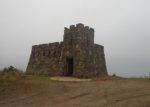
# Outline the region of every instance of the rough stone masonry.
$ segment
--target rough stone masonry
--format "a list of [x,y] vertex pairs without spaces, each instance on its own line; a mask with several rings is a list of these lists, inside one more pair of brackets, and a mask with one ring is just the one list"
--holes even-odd
[[51,76],[71,76],[83,78],[99,76],[107,75],[107,70],[106,65],[104,52],[104,48],[102,45],[94,44],[94,29],[93,29],[80,23],[75,26],[76,25],[71,25],[69,29],[67,28],[66,27],[64,31],[63,42],[58,42],[46,44],[36,45],[32,46],[32,50],[27,68],[26,72],[29,73],[43,74],[47,74]]

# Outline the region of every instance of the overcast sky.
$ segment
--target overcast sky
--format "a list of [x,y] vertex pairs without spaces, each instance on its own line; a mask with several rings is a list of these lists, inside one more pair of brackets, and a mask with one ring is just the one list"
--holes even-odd
[[63,35],[64,27],[68,27],[73,24],[82,23],[91,27],[95,28],[95,43],[99,44],[104,45],[107,65],[108,71],[110,75],[114,73],[118,75],[127,77],[138,76],[145,76],[150,74],[150,0],[0,0],[0,69],[12,65],[20,69],[25,70],[30,56],[31,50],[32,45],[54,42],[58,41],[62,41]]

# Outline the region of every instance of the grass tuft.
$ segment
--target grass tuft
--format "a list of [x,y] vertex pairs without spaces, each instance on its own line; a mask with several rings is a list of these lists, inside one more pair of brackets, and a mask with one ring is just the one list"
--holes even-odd
[[26,75],[24,73],[20,72],[1,72],[0,75],[0,83],[8,83],[16,81],[22,79],[26,78]]

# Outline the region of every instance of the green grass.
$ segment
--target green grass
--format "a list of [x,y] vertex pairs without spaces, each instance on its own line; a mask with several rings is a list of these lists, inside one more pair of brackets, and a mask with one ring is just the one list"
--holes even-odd
[[150,76],[149,76],[147,77],[145,78],[150,81]]
[[8,83],[16,81],[22,79],[26,78],[26,75],[24,73],[20,72],[1,72],[0,75],[0,83]]
[[143,76],[145,77],[141,77],[133,78],[134,79],[140,79],[145,80],[150,82],[150,76]]
[[149,76],[141,77],[143,79],[150,81],[150,74]]
[[46,73],[24,73],[27,75],[37,76],[42,77],[50,77],[50,75]]
[[24,79],[25,79],[27,75],[26,75],[22,72],[15,72],[11,71],[13,72],[0,72],[0,94],[9,92],[14,90],[15,89],[11,88],[12,86],[18,82],[19,82]]

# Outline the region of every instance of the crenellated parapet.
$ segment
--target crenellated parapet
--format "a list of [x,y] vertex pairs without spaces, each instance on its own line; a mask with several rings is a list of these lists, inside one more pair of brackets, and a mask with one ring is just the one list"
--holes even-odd
[[63,42],[53,42],[55,43],[44,44],[36,45],[32,46],[32,50],[31,55],[33,58],[37,57],[35,58],[45,57],[49,57],[53,55],[53,56],[57,54],[54,54],[58,52],[56,51],[60,51],[57,49],[59,49],[61,45],[59,45]]
[[80,30],[78,31],[83,30],[81,31],[85,30],[85,31],[90,33],[93,34],[94,34],[94,29],[89,27],[90,26],[84,26],[84,24],[80,23],[78,25],[77,23],[75,27],[75,25],[70,25],[70,27],[69,28],[65,27],[64,32],[64,34],[67,34],[71,31],[73,31]]

